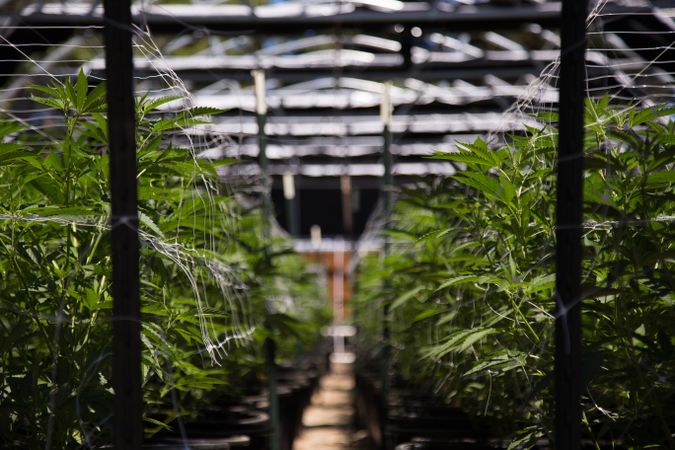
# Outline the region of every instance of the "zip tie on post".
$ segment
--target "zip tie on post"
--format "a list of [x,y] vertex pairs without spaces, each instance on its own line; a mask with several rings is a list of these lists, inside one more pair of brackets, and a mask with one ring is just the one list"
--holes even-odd
[[558,319],[562,321],[562,327],[564,331],[564,346],[565,354],[567,355],[571,354],[571,344],[570,335],[568,327],[567,316],[569,311],[572,307],[578,303],[579,299],[569,306],[569,307],[565,305],[556,288],[554,295],[555,301],[558,308],[554,316],[557,321]]
[[110,218],[110,222],[111,230],[119,226],[123,225],[127,227],[132,230],[138,230],[138,226],[139,220],[137,215],[112,215]]

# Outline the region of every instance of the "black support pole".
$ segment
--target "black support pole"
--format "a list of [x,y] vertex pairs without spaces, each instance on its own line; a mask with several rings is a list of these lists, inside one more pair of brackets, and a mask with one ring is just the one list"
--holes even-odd
[[139,279],[139,241],[138,232],[135,127],[131,19],[130,0],[104,0],[105,24],[104,31],[106,67],[110,164],[112,267],[113,321],[113,364],[112,383],[114,391],[113,443],[116,450],[136,450],[141,448],[143,436],[141,376],[141,337]]
[[582,251],[581,233],[583,194],[583,147],[584,123],[586,23],[587,13],[587,0],[564,0],[562,5],[559,117],[559,129],[556,220],[556,300],[557,310],[555,328],[555,449],[560,450],[576,450],[580,449],[581,421],[581,273]]
[[[253,73],[256,99],[256,113],[258,128],[258,144],[259,148],[258,161],[260,168],[263,187],[262,200],[264,254],[267,265],[272,265],[270,250],[271,227],[274,214],[271,199],[271,182],[269,178],[269,163],[266,152],[267,138],[265,131],[267,120],[267,109],[264,72],[256,69]],[[281,441],[277,382],[276,341],[271,337],[273,329],[270,322],[266,319],[266,325],[270,334],[265,340],[264,345],[268,378],[269,412],[272,429],[270,450],[280,450]],[[271,315],[273,306],[269,301],[266,307],[266,314]]]

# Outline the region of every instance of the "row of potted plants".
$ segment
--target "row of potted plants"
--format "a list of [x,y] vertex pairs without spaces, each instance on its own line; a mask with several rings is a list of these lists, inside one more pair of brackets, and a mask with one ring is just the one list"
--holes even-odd
[[[391,390],[382,410],[388,411],[383,440],[390,448],[413,436],[446,440],[445,446],[409,446],[404,448],[448,448],[460,438],[512,448],[528,448],[552,442],[553,404],[554,319],[557,313],[554,297],[556,115],[537,116],[542,125],[508,138],[508,144],[493,146],[479,140],[459,147],[456,153],[434,155],[453,162],[459,169],[451,178],[425,181],[401,191],[387,235],[393,250],[386,256],[372,255],[362,263],[357,284],[356,311],[360,331],[361,381],[365,393],[377,392],[383,351],[381,335],[384,322],[391,330]],[[663,106],[613,106],[607,97],[586,103],[583,259],[583,441],[594,448],[624,448],[674,447],[675,349],[673,253],[674,134],[673,110]],[[458,431],[449,423],[431,425],[423,420],[442,417],[430,410],[437,402],[458,410],[472,418],[471,425],[461,425],[462,433],[439,433],[442,429]],[[416,398],[430,398],[425,414],[395,402],[409,394],[412,385]],[[402,413],[417,432],[396,438]]]
[[[266,381],[263,342],[269,336],[277,341],[279,361],[309,366],[315,361],[306,359],[319,344],[320,328],[329,320],[324,296],[305,263],[282,238],[263,238],[263,216],[258,202],[243,199],[220,182],[218,167],[235,161],[208,161],[195,156],[195,149],[183,131],[218,111],[198,107],[175,113],[160,112],[159,107],[176,98],[152,98],[145,96],[137,100],[137,134],[139,213],[141,246],[141,282],[144,398],[146,435],[184,435],[190,421],[211,411],[237,411],[227,406],[246,396],[262,393]],[[33,100],[44,106],[51,116],[42,126],[30,125],[29,120],[5,117],[0,123],[0,281],[0,448],[95,448],[110,441],[111,403],[111,322],[109,208],[109,187],[105,85],[91,87],[82,72],[76,79],[33,87]]]

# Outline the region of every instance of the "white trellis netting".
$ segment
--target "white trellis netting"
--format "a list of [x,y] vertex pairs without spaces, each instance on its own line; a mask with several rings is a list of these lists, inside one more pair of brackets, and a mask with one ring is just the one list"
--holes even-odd
[[[90,60],[103,55],[100,32],[101,26],[87,26],[80,29],[74,27],[76,34],[64,43],[58,44],[35,42],[32,47],[45,47],[45,53],[35,58],[23,51],[21,45],[14,45],[9,37],[3,37],[4,46],[13,48],[25,58],[14,62],[22,64],[23,68],[3,90],[3,113],[25,125],[31,130],[54,142],[46,132],[59,126],[50,122],[60,118],[53,108],[43,107],[31,101],[31,95],[36,95],[25,85],[29,83],[44,84],[51,82],[62,84],[64,79],[76,77],[81,67],[87,70]],[[227,187],[200,173],[198,154],[214,145],[213,141],[208,141],[200,135],[177,129],[164,134],[166,138],[183,146],[194,162],[192,185],[200,187],[191,191],[205,207],[205,213],[219,217],[223,224],[223,229],[236,228],[238,214],[235,207],[223,210],[226,206],[214,198],[222,193],[231,195]],[[193,234],[203,233],[207,247],[200,254],[200,249],[175,247],[169,251],[175,238],[171,236],[156,236],[153,230],[147,230],[142,236],[152,248],[163,253],[172,254],[173,261],[180,262],[187,277],[192,277],[190,267],[197,264],[212,268],[214,280],[222,280],[223,298],[231,298],[236,303],[240,303],[241,299],[237,292],[240,288],[235,280],[233,269],[224,267],[222,262],[215,264],[209,261],[215,251],[216,243],[208,231],[194,230]],[[152,99],[166,97],[182,98],[187,109],[192,105],[191,96],[183,82],[166,64],[153,75],[135,79],[138,97],[147,96]],[[145,59],[155,64],[163,58],[161,49],[148,30],[141,27],[134,27],[134,46],[136,58]],[[92,222],[91,218],[55,217],[39,220],[88,225]],[[196,303],[200,309],[203,300],[197,280],[191,280],[190,284],[194,286]],[[102,81],[100,70],[90,78],[93,84]],[[5,35],[11,30],[21,30],[21,25],[4,27]],[[91,14],[99,14],[101,8],[92,3]],[[210,341],[204,322],[205,341]],[[173,39],[163,45],[170,48],[174,43]],[[151,115],[167,114],[159,111],[151,111]],[[43,33],[54,31],[45,26]],[[231,310],[236,311],[242,309],[240,304]],[[224,140],[231,141],[229,135],[223,135]],[[39,145],[44,142],[37,142],[30,145]],[[233,317],[234,324],[240,321]],[[173,110],[173,114],[182,112]]]

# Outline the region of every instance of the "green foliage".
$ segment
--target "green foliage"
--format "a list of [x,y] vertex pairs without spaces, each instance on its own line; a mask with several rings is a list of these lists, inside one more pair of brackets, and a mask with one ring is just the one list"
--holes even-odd
[[[109,185],[105,85],[90,88],[83,72],[77,79],[33,88],[36,102],[56,110],[61,119],[43,133],[25,128],[11,120],[0,121],[0,422],[0,444],[20,448],[82,448],[109,441],[112,396],[111,375],[111,271],[109,235]],[[286,358],[297,357],[296,341],[310,347],[327,318],[320,293],[299,257],[281,249],[283,243],[273,244],[279,257],[263,265],[260,208],[245,209],[219,185],[217,166],[231,161],[211,162],[195,158],[176,136],[181,129],[205,122],[204,116],[218,111],[199,107],[176,114],[162,113],[156,109],[174,98],[153,99],[146,96],[137,100],[137,147],[141,267],[143,382],[147,433],[170,427],[178,414],[191,418],[206,404],[222,396],[233,396],[264,378],[260,344],[268,332],[263,325],[266,299],[279,291],[274,279],[292,274],[283,290],[295,307],[272,318]]]
[[[552,391],[554,303],[554,233],[556,128],[544,126],[510,138],[510,144],[492,149],[482,140],[459,146],[456,153],[435,155],[462,168],[452,178],[424,183],[405,191],[394,212],[392,238],[394,251],[381,263],[374,254],[363,266],[357,285],[360,329],[379,330],[381,320],[374,303],[390,303],[395,367],[400,377],[419,386],[434,386],[447,400],[476,415],[488,416],[496,434],[514,438],[513,445],[529,446],[542,436],[550,436],[552,425]],[[672,222],[674,209],[673,173],[675,124],[670,117],[674,111],[663,107],[617,109],[604,100],[587,104],[584,253],[584,414],[587,435],[595,441],[619,441],[639,449],[649,445],[673,446],[675,383],[675,345]],[[378,331],[362,333],[362,350],[377,354]]]

